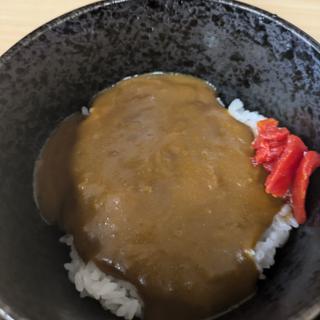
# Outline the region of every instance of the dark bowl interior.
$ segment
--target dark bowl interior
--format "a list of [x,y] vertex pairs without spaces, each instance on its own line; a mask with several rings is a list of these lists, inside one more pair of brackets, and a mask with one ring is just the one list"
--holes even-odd
[[[102,2],[80,9],[55,20],[37,30],[6,53],[0,60],[0,178],[2,182],[0,189],[0,318],[7,313],[14,319],[47,320],[84,320],[116,319],[102,311],[98,303],[90,299],[80,299],[67,277],[62,264],[68,260],[66,248],[57,242],[60,234],[56,228],[48,226],[40,219],[32,197],[32,178],[33,164],[45,139],[61,119],[87,104],[95,93],[126,76],[159,70],[187,73],[206,79],[215,84],[226,103],[239,96],[248,108],[276,118],[302,137],[309,147],[320,149],[320,46],[299,30],[276,17],[242,4],[226,0],[194,1],[137,0],[133,1]],[[259,284],[257,294],[253,299],[221,319],[314,319],[320,311],[320,236],[318,215],[320,187],[315,175],[308,196],[308,208],[311,214],[307,224],[294,232],[285,248],[278,253],[276,266],[268,273],[268,279]]]

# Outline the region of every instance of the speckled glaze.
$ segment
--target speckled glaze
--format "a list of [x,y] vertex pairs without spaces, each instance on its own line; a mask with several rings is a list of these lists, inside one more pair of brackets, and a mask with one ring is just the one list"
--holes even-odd
[[[32,33],[0,58],[0,152],[0,317],[18,320],[87,320],[117,319],[103,311],[97,303],[89,299],[80,299],[66,275],[62,264],[67,261],[67,249],[57,242],[60,233],[40,220],[32,198],[32,173],[34,161],[47,136],[60,120],[89,102],[94,93],[126,76],[158,70],[188,73],[205,79],[215,84],[225,102],[229,103],[234,97],[240,97],[248,108],[276,118],[302,137],[310,147],[320,149],[320,46],[296,28],[274,16],[237,2],[224,0],[198,1],[132,0],[113,2],[100,2],[73,12],[51,22]],[[292,234],[289,243],[278,255],[277,264],[268,274],[268,280],[259,284],[257,295],[247,303],[222,318],[255,320],[314,319],[320,311],[320,242],[319,217],[320,175],[313,177],[308,199],[308,207],[311,215],[307,224]]]

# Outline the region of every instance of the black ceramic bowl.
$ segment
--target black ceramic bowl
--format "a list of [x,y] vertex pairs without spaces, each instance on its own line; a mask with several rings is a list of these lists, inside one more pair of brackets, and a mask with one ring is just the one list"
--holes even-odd
[[[159,70],[187,73],[206,79],[215,84],[226,103],[237,97],[241,98],[248,108],[276,118],[302,137],[309,147],[320,149],[320,46],[298,29],[273,15],[237,2],[223,0],[199,1],[132,0],[128,1],[107,1],[88,6],[56,19],[32,33],[7,52],[0,60],[0,299],[0,318],[20,320],[89,320],[116,319],[102,311],[98,303],[88,299],[80,299],[67,277],[62,264],[67,261],[67,249],[57,242],[60,235],[56,228],[48,226],[40,219],[32,197],[32,176],[33,164],[45,139],[61,119],[88,103],[95,93],[126,76]],[[320,311],[320,232],[317,228],[319,189],[314,178],[308,198],[309,219],[307,224],[292,234],[289,243],[278,255],[276,264],[269,274],[267,280],[259,284],[257,295],[250,301],[221,319],[275,319],[314,319]]]

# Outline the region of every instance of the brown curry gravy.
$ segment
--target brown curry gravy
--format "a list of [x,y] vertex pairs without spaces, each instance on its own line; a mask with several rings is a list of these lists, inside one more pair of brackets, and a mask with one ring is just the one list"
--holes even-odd
[[227,110],[218,104],[214,90],[202,80],[189,76],[174,74],[148,74],[119,82],[111,88],[100,93],[95,99],[88,118],[77,113],[63,121],[46,144],[37,165],[36,185],[38,202],[42,215],[51,223],[57,222],[67,232],[74,236],[75,245],[84,261],[93,260],[101,270],[131,282],[136,286],[145,303],[144,318],[148,320],[177,320],[200,319],[220,312],[248,297],[254,292],[258,274],[253,261],[245,252],[254,246],[280,207],[280,203],[265,193],[263,185],[265,177],[262,169],[253,167],[250,161],[252,155],[251,144],[253,137],[249,129],[229,116]]

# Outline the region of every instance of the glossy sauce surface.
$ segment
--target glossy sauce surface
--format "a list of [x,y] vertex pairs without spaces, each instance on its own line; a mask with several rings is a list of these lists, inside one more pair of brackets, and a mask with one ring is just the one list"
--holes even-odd
[[263,184],[265,177],[262,169],[253,167],[250,161],[252,154],[251,143],[253,138],[250,130],[233,119],[217,101],[214,90],[204,82],[190,76],[171,74],[153,75],[149,74],[121,81],[113,87],[100,93],[95,99],[88,117],[76,114],[63,121],[46,144],[37,165],[36,186],[40,211],[48,222],[57,223],[67,232],[74,236],[75,245],[84,261],[92,260],[105,272],[129,281],[136,285],[145,303],[145,320],[177,320],[200,319],[220,312],[248,297],[254,292],[258,274],[253,262],[245,251],[251,249],[271,222],[281,203],[266,194]]

